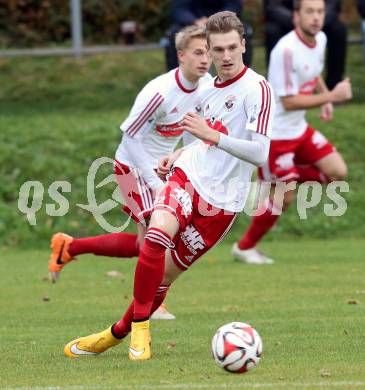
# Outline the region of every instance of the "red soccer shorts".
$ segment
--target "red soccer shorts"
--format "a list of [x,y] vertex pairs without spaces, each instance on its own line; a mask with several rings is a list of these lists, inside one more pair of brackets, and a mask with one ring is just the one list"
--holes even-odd
[[270,151],[268,161],[264,166],[259,168],[259,179],[268,182],[274,182],[278,181],[287,182],[294,181],[299,178],[297,167],[299,166],[312,165],[336,150],[332,144],[318,131],[308,126],[303,135],[295,139],[287,140],[272,140],[270,146]]
[[171,251],[173,260],[178,268],[185,271],[208,250],[221,241],[231,228],[237,214],[232,212],[217,208],[206,202],[194,189],[184,172],[176,167],[168,179],[168,183],[156,200],[154,210],[164,210],[169,212],[176,217],[179,224],[179,230],[173,239],[174,247]]
[[140,223],[146,226],[146,218],[151,214],[153,206],[153,194],[151,189],[144,180],[138,173],[137,169],[131,168],[115,160],[114,165],[114,173],[121,193],[126,204],[122,207],[122,211],[129,215],[138,223]]

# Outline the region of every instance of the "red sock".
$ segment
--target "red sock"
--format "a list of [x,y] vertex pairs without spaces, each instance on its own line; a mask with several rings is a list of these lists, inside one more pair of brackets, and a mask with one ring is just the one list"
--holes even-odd
[[118,337],[116,338],[121,338],[126,336],[131,330],[131,324],[133,320],[134,306],[134,300],[132,300],[123,317],[117,322],[112,326],[114,336]]
[[158,309],[163,302],[167,294],[170,287],[170,284],[166,285],[160,285],[157,290],[157,292],[155,296],[150,314],[151,315]]
[[[123,317],[118,322],[114,324],[113,328],[113,332],[115,336],[119,338],[125,337],[131,330],[131,324],[133,320],[134,308],[134,300],[132,302],[126,311]],[[169,289],[170,285],[161,285],[158,289],[153,302],[150,314],[151,314],[161,305],[165,298]]]
[[134,296],[135,300],[134,305],[134,320],[140,320],[149,317],[152,307],[154,298],[161,283],[163,278],[164,271],[165,253],[166,249],[172,246],[171,239],[168,234],[161,230],[156,228],[149,228],[145,236],[145,240],[140,252],[139,260],[136,267],[134,283]]
[[308,166],[301,166],[297,167],[297,170],[299,174],[299,178],[296,180],[300,183],[303,183],[307,181],[313,181],[323,183],[329,183],[330,179],[322,172],[319,169],[312,165]]
[[71,256],[76,256],[81,254],[92,253],[99,256],[120,257],[135,257],[139,255],[139,248],[136,234],[121,232],[123,233],[115,233],[85,238],[74,239],[70,245],[69,252]]
[[280,216],[272,214],[272,201],[270,200],[267,208],[265,212],[261,215],[257,215],[252,218],[251,223],[247,230],[245,232],[241,239],[238,243],[238,247],[243,250],[248,249],[255,247],[257,243],[272,227]]

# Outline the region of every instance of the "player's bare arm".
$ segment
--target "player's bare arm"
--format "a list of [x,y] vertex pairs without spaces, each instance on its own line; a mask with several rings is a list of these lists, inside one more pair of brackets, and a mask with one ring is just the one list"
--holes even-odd
[[[329,121],[333,119],[333,105],[331,102],[327,102],[329,103],[326,103],[321,106],[320,119],[325,122],[325,121]],[[319,93],[328,92],[328,89],[322,77],[320,75],[317,79],[317,84],[315,90],[315,92],[319,94]]]
[[281,101],[286,111],[295,110],[301,110],[318,107],[328,103],[342,103],[347,101],[352,98],[352,90],[350,80],[351,79],[347,78],[337,84],[331,91],[326,91],[313,95],[305,95],[299,94],[281,97]]

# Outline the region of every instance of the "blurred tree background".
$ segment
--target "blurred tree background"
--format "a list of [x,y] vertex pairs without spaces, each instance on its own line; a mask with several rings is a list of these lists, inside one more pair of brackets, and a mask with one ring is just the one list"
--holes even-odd
[[[85,45],[102,44],[113,44],[124,43],[120,30],[120,22],[125,21],[136,21],[139,27],[137,35],[137,42],[157,42],[164,34],[169,25],[169,0],[82,0],[83,32]],[[70,44],[70,2],[66,0],[0,0],[0,48],[37,47]],[[262,0],[244,0],[244,20],[253,26],[255,39],[262,39],[262,25],[264,21],[262,15]],[[359,31],[359,17],[357,13],[355,0],[343,0],[343,17],[353,31]]]

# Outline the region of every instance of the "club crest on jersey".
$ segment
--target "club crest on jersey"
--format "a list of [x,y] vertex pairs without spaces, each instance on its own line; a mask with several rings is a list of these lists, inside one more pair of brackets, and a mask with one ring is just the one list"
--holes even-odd
[[229,96],[225,98],[224,109],[228,112],[232,111],[234,108],[236,101],[236,97],[232,95]]

